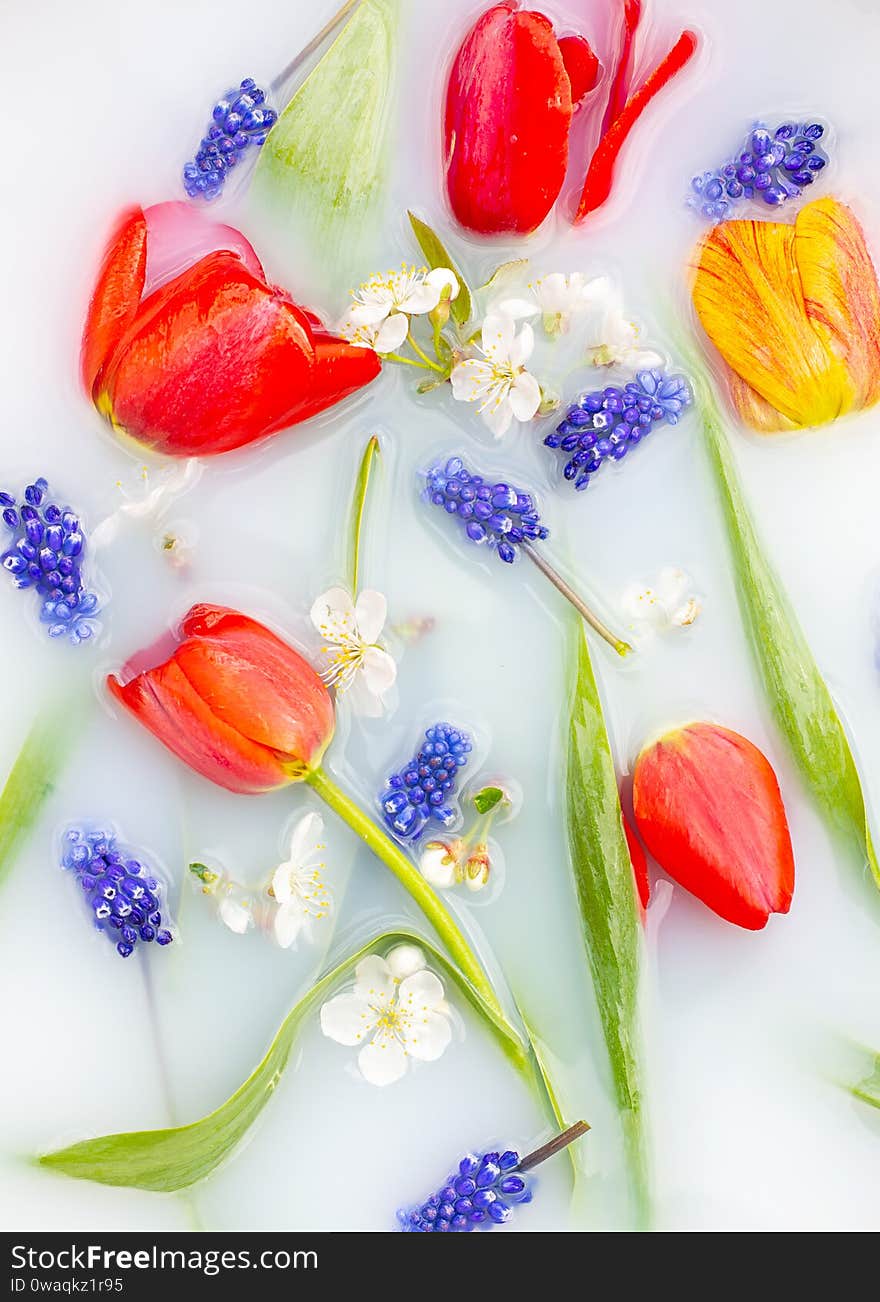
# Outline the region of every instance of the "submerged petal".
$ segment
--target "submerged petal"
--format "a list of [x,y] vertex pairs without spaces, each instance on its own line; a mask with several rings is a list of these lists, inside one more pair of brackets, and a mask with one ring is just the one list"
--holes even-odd
[[860,408],[873,404],[880,396],[880,288],[862,228],[850,209],[833,198],[828,197],[806,205],[798,215],[795,225],[795,255],[803,288],[807,312],[814,324],[829,332],[833,349],[844,358],[855,390],[855,407]]
[[[818,305],[807,303],[799,265],[799,243],[792,225],[760,221],[726,221],[714,227],[698,251],[693,290],[694,304],[707,335],[735,373],[785,419],[776,427],[817,425],[832,420],[853,407],[857,394],[845,363],[837,350],[834,334],[817,313]],[[808,262],[823,257],[833,260],[839,256],[827,231],[814,243]]]

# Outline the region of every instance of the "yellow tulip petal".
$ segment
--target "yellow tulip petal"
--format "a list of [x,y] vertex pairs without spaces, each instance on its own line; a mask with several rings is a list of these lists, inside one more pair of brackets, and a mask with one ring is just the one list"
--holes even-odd
[[855,408],[869,406],[880,398],[880,289],[862,228],[850,209],[832,197],[813,202],[802,209],[795,223],[794,251],[804,295],[807,314],[820,331],[826,332],[836,353],[843,358],[855,390]]
[[734,407],[743,422],[759,433],[776,433],[795,430],[798,426],[794,422],[784,416],[735,372],[726,366],[731,400]]
[[[796,261],[794,227],[780,222],[728,221],[715,226],[698,249],[693,290],[694,305],[707,334],[733,371],[782,417],[775,428],[821,424],[852,408],[856,395],[844,362],[832,345],[832,333],[808,313]],[[768,415],[764,409],[760,427],[767,429]],[[746,419],[752,404],[745,404]]]

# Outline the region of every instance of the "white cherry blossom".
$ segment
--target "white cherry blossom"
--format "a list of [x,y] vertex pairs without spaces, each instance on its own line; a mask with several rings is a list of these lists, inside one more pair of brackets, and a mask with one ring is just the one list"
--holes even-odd
[[424,952],[414,944],[395,947],[385,958],[370,954],[356,966],[354,988],[331,999],[321,1007],[320,1022],[324,1035],[342,1045],[359,1046],[358,1067],[365,1080],[377,1086],[390,1085],[405,1076],[410,1060],[433,1061],[439,1058],[451,1042],[452,1029],[442,983],[436,975],[426,969]]
[[383,712],[385,695],[396,681],[397,667],[393,657],[377,642],[387,619],[387,599],[378,591],[365,589],[359,595],[355,604],[346,589],[335,587],[320,595],[313,604],[310,615],[313,624],[325,641],[323,651],[328,661],[321,675],[325,682],[335,687],[338,696],[350,690],[353,707],[360,714],[377,717]]
[[481,333],[481,357],[464,360],[454,367],[450,377],[455,400],[479,404],[479,411],[497,439],[504,435],[514,419],[525,422],[535,417],[541,403],[541,390],[537,379],[524,367],[534,348],[534,333],[526,322],[517,333],[515,321],[510,315],[498,313],[485,318]]

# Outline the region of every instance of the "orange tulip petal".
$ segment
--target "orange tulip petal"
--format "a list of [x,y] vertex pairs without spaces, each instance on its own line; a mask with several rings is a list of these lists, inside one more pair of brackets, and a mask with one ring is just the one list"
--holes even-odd
[[217,716],[194,690],[177,664],[172,659],[123,684],[112,675],[107,678],[108,689],[151,733],[182,761],[209,780],[233,792],[255,794],[276,789],[290,780],[279,756],[269,748],[256,744],[233,729]]
[[880,398],[880,288],[862,228],[850,209],[831,196],[806,205],[798,215],[794,229],[794,249],[808,315],[821,331],[827,332],[836,353],[844,359],[855,389],[854,406],[859,409],[872,404]]
[[704,329],[729,366],[782,417],[796,426],[816,425],[833,419],[852,408],[857,394],[843,361],[836,351],[831,333],[807,310],[796,257],[794,227],[779,222],[727,221],[713,228],[698,250],[693,291],[694,303]]
[[81,375],[90,397],[122,337],[133,321],[137,312],[145,279],[147,228],[143,211],[137,206],[124,213],[106,248],[97,283],[90,302],[83,334],[81,353]]

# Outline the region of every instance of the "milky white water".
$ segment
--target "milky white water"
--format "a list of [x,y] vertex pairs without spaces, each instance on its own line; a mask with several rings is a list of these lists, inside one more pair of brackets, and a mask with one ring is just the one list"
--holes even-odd
[[[324,1039],[312,1018],[248,1144],[185,1198],[74,1182],[27,1165],[28,1155],[96,1134],[188,1121],[219,1105],[246,1076],[325,957],[341,957],[380,925],[418,918],[392,877],[328,814],[326,856],[340,908],[320,947],[282,953],[259,935],[232,936],[182,879],[186,862],[213,853],[254,884],[279,860],[285,828],[314,798],[296,789],[259,800],[230,796],[189,775],[149,738],[95,700],[74,759],[0,898],[0,980],[4,1053],[0,1115],[1,1222],[8,1229],[391,1229],[396,1205],[425,1195],[466,1147],[538,1142],[545,1130],[536,1105],[452,989],[460,1031],[446,1055],[380,1092],[351,1074],[352,1053]],[[435,630],[404,652],[396,709],[385,725],[341,722],[329,768],[368,801],[432,717],[451,716],[484,736],[485,770],[513,774],[526,792],[521,817],[501,832],[507,858],[504,889],[487,903],[461,902],[548,1047],[566,1115],[594,1125],[579,1154],[587,1177],[573,1213],[566,1161],[544,1167],[538,1197],[515,1221],[519,1230],[626,1228],[624,1182],[606,1066],[568,873],[559,780],[565,704],[564,609],[525,569],[482,565],[423,519],[413,474],[439,448],[489,455],[479,423],[446,395],[414,398],[409,375],[388,371],[364,397],[340,414],[209,466],[171,515],[196,541],[186,573],[169,568],[146,530],[132,529],[100,562],[112,598],[101,646],[76,652],[50,643],[28,620],[31,602],[1,583],[0,766],[8,768],[44,694],[114,668],[200,599],[220,600],[269,618],[314,649],[305,616],[313,597],[343,575],[346,500],[367,434],[380,432],[386,452],[365,558],[364,581],[387,592],[394,621],[431,615]],[[665,1229],[876,1229],[877,1119],[838,1088],[838,1035],[880,1047],[880,910],[851,851],[831,841],[767,716],[739,625],[726,550],[694,419],[664,431],[580,496],[565,494],[537,429],[515,431],[493,457],[542,489],[556,557],[608,598],[671,563],[692,573],[705,609],[688,634],[656,643],[624,670],[594,644],[613,742],[624,773],[647,734],[692,717],[713,718],[746,734],[766,751],[781,778],[799,875],[792,911],[755,935],[726,925],[677,888],[664,918],[649,925],[647,1078],[653,1137],[657,1225]],[[41,472],[94,523],[118,502],[117,480],[134,484],[141,464],[110,439],[76,386],[79,329],[98,253],[117,208],[177,196],[176,175],[217,92],[244,76],[271,77],[332,12],[332,1],[263,0],[247,14],[233,0],[133,3],[4,0],[0,43],[5,101],[0,227],[5,267],[0,356],[0,480],[15,489]],[[657,102],[633,139],[613,202],[578,232],[553,219],[529,247],[537,271],[613,272],[653,338],[682,316],[681,266],[699,228],[680,200],[691,174],[722,157],[754,118],[816,113],[835,124],[837,160],[830,181],[880,243],[880,182],[874,162],[879,11],[871,0],[654,1],[658,45],[691,23],[710,38],[698,70]],[[764,442],[734,433],[753,513],[849,725],[873,801],[880,781],[880,699],[873,619],[880,581],[876,499],[880,464],[880,410],[816,433]],[[54,837],[65,821],[88,816],[117,822],[129,842],[149,848],[173,876],[181,943],[149,957],[157,1024],[151,1023],[142,962],[123,963],[90,928],[55,860]],[[397,154],[382,241],[363,274],[413,255],[402,216],[409,205],[449,232],[439,195],[437,128],[441,65],[477,8],[460,0],[402,0]],[[271,274],[332,318],[345,300],[322,289],[323,272],[239,205],[222,210],[252,236]],[[547,3],[547,11],[604,45],[603,1]],[[569,397],[588,379],[563,349],[535,367]],[[450,239],[475,281],[521,246],[478,247]]]

